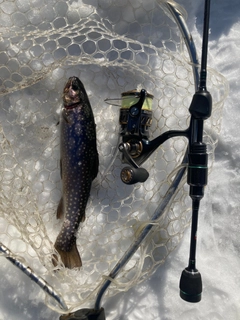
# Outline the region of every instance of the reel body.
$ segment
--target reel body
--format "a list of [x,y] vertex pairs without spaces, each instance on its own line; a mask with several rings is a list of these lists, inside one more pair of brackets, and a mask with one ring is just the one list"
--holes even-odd
[[[142,164],[143,154],[143,146],[149,137],[149,128],[152,122],[152,103],[153,95],[149,94],[146,90],[142,89],[141,92],[134,90],[122,93],[122,105],[120,109],[120,113],[119,122],[121,126],[121,130],[120,134],[123,142],[119,145],[119,149],[122,154],[122,162],[130,164],[130,167],[124,167],[121,171],[120,178],[126,184],[134,184],[138,182],[145,182],[149,176],[149,174],[146,169],[138,167],[141,162]],[[140,99],[136,102],[136,98]]]

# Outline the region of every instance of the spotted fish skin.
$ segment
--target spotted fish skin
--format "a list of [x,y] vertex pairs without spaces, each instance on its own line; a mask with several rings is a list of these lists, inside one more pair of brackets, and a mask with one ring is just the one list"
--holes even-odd
[[[60,123],[60,145],[61,161],[62,195],[57,212],[57,218],[63,218],[63,225],[55,243],[55,248],[61,256],[62,261],[67,268],[81,267],[82,263],[76,244],[76,233],[80,223],[85,220],[85,211],[88,200],[93,179],[97,176],[99,163],[96,141],[96,127],[92,110],[86,91],[81,81],[76,77],[70,77],[65,87],[63,93],[63,106]],[[56,255],[53,259],[54,266],[56,264]]]

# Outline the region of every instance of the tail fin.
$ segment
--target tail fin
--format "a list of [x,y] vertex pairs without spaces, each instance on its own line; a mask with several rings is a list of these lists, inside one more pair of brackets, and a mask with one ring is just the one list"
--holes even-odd
[[[56,245],[54,246],[57,251],[58,252],[65,267],[71,269],[75,268],[79,268],[82,266],[82,262],[75,242],[72,247],[70,251],[64,251],[58,248]],[[57,266],[58,258],[56,255],[54,255],[52,261],[54,266]]]

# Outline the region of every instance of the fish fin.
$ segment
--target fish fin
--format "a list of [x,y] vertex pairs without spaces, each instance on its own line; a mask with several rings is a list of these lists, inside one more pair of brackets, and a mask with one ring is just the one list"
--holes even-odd
[[85,216],[85,211],[84,213],[81,217],[81,218],[80,222],[84,222],[86,217]]
[[[65,267],[71,269],[75,268],[79,268],[82,266],[82,262],[76,245],[76,243],[75,241],[70,251],[64,251],[58,248],[56,245],[54,246],[57,251],[58,252]],[[57,266],[58,259],[56,255],[53,255],[52,262],[54,266]]]
[[57,219],[62,219],[64,216],[64,212],[63,208],[64,210],[63,203],[63,198],[61,198],[61,199],[58,206],[57,211]]

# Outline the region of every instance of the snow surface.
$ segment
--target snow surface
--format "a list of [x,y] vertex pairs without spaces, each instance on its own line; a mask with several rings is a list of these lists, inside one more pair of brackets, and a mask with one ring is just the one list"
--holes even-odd
[[[202,275],[203,283],[202,301],[197,304],[190,304],[182,300],[179,296],[179,280],[182,270],[187,266],[189,250],[189,230],[185,235],[177,250],[171,253],[163,266],[159,267],[155,274],[148,280],[125,293],[121,293],[114,297],[103,301],[107,319],[121,319],[136,320],[140,319],[179,320],[203,319],[208,320],[235,320],[240,319],[240,251],[239,229],[240,225],[239,205],[240,183],[240,141],[238,123],[239,119],[240,57],[240,11],[239,0],[227,1],[226,0],[212,1],[211,12],[209,52],[208,65],[222,73],[228,80],[230,87],[229,95],[225,102],[222,124],[222,128],[216,153],[216,160],[205,191],[205,196],[201,204],[201,210],[199,220],[197,259],[197,266]],[[0,320],[33,319],[59,319],[59,315],[46,307],[39,289],[23,274],[2,257],[0,270],[1,286],[5,289],[0,291]],[[188,11],[188,24],[200,55],[201,43],[203,6],[204,0],[181,0],[177,1]],[[20,281],[28,282],[29,286],[22,291],[19,285]]]

